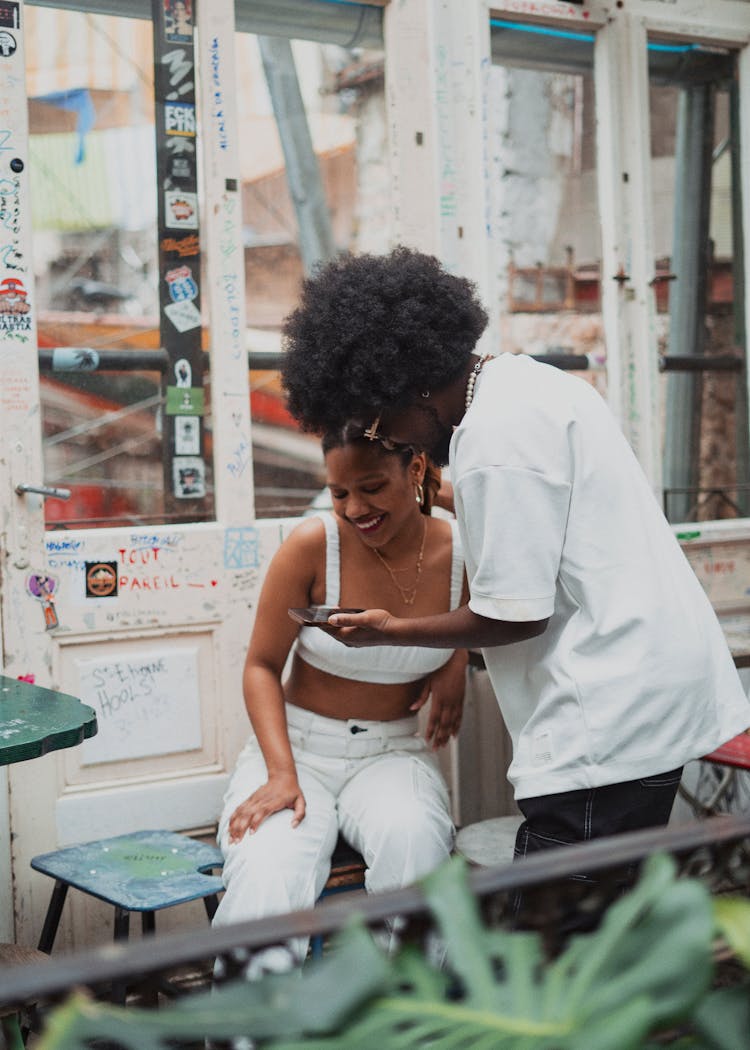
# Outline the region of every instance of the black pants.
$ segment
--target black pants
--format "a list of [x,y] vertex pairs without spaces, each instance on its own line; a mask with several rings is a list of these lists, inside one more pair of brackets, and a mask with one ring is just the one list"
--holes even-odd
[[[518,829],[514,857],[519,858],[540,851],[625,832],[665,825],[668,821],[682,774],[682,767],[667,772],[632,781],[523,799],[517,803],[525,819]],[[601,915],[600,911],[589,911],[585,919],[574,911],[559,917],[557,934],[562,937],[594,927]],[[520,927],[528,925],[523,916],[524,908],[533,907],[533,903],[519,892],[514,898],[512,910]],[[597,881],[584,871],[575,876],[575,881],[591,884]],[[636,874],[634,870],[625,875],[621,888],[625,890]]]
[[572,844],[606,836],[667,824],[682,774],[682,766],[671,771],[628,782],[522,799],[517,803],[525,818],[516,834],[515,857],[559,846]]

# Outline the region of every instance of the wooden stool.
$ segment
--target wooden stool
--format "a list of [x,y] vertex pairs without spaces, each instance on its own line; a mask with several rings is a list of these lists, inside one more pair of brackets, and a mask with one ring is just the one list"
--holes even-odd
[[[20,1013],[22,1009],[34,1006],[34,1002],[27,1002],[8,1007],[0,1007],[0,1030],[4,1039],[6,1050],[24,1050],[25,1043],[20,1022]],[[7,967],[33,964],[41,962],[48,963],[48,956],[37,949],[20,946],[13,943],[0,943],[0,973]]]
[[331,858],[331,870],[319,900],[334,894],[364,888],[364,881],[366,866],[363,858],[340,834]]
[[455,852],[463,856],[470,863],[477,866],[488,867],[510,864],[513,859],[516,833],[524,818],[521,814],[484,820],[466,826],[457,833],[455,844]]
[[223,865],[223,856],[217,846],[204,844],[185,835],[161,830],[141,832],[98,840],[36,856],[31,861],[32,868],[56,879],[38,947],[42,952],[49,953],[53,946],[68,888],[72,887],[115,906],[114,939],[128,939],[130,912],[140,912],[143,934],[155,932],[155,911],[202,898],[210,921],[218,906],[218,894],[223,888],[222,877],[205,873]]

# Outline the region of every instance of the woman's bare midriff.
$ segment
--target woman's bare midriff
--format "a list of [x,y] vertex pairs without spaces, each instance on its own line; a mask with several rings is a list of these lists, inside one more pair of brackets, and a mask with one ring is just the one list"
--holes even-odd
[[284,684],[285,699],[290,703],[325,717],[345,720],[350,718],[389,721],[406,717],[413,713],[409,709],[419,696],[424,678],[414,682],[399,684],[384,684],[355,681],[332,675],[314,668],[295,654],[293,660],[290,676]]

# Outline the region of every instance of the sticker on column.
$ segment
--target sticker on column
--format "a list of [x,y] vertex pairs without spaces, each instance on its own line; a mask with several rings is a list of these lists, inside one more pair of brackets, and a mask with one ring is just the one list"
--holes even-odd
[[174,302],[167,304],[164,308],[164,312],[174,326],[179,332],[183,333],[200,327],[201,323],[201,316],[200,311],[192,301],[184,301],[182,302]]
[[176,384],[178,388],[190,388],[192,384],[192,369],[190,364],[186,359],[182,358],[175,363],[174,368],[176,380]]
[[166,390],[166,415],[204,415],[205,407],[205,390],[200,387],[185,387],[169,386]]
[[199,289],[191,269],[187,264],[165,272],[165,279],[168,285],[169,295],[173,302],[193,301],[198,295]]
[[20,14],[19,3],[14,0],[6,0],[0,4],[0,27],[16,29],[20,29]]
[[165,39],[171,43],[189,43],[192,39],[193,33],[191,0],[164,0],[165,26]]
[[198,229],[198,219],[197,194],[193,192],[174,189],[167,189],[165,193],[165,226],[174,229]]
[[27,297],[27,293],[23,283],[18,277],[7,277],[0,281],[0,330],[8,334],[31,331],[30,306]]
[[[196,112],[194,103],[188,102],[167,101],[164,108],[165,124],[165,131],[167,135],[195,137],[196,133]],[[191,61],[188,68],[192,68]]]
[[34,573],[27,576],[26,587],[28,592],[32,597],[41,602],[46,630],[51,630],[58,627],[59,623],[54,604],[55,600],[54,595],[57,588],[57,579],[51,575],[39,573]]
[[174,493],[176,498],[192,499],[204,497],[206,493],[205,478],[205,463],[200,457],[180,457],[173,459],[173,471]]
[[199,254],[200,250],[200,243],[197,234],[187,234],[181,237],[165,237],[160,240],[160,251],[168,255],[174,255],[180,258],[195,256]]
[[99,562],[93,562],[85,561],[85,598],[92,598],[117,597],[118,591],[118,565],[117,561]]
[[175,416],[174,448],[177,456],[196,456],[200,454],[200,428],[198,418],[189,416]]
[[12,34],[5,30],[0,30],[0,56],[4,58],[12,57],[17,48],[17,44],[16,40]]
[[191,159],[181,154],[170,154],[167,159],[167,174],[169,179],[177,182],[181,181],[194,183],[195,179],[195,170]]
[[167,180],[164,185],[164,189],[169,189],[171,179],[190,183],[189,189],[195,189],[196,175],[195,159],[196,155],[195,142],[192,138],[176,135],[166,136],[165,148],[166,152],[166,172]]
[[100,355],[95,349],[82,347],[55,347],[52,353],[52,371],[76,371],[85,372],[96,371],[100,364]]

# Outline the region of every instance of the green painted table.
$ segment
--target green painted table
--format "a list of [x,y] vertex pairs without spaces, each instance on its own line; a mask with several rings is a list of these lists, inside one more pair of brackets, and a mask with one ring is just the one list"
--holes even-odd
[[73,696],[5,676],[0,675],[0,766],[39,757],[49,752],[77,745],[97,732],[96,712]]

